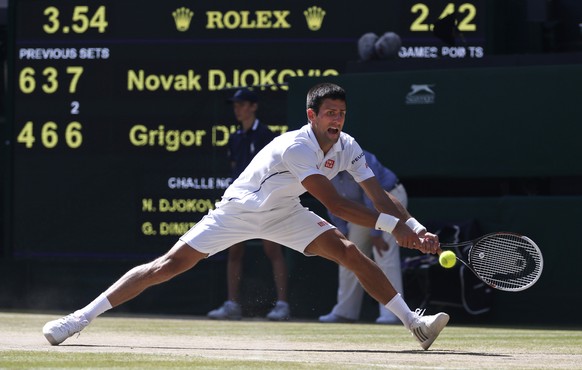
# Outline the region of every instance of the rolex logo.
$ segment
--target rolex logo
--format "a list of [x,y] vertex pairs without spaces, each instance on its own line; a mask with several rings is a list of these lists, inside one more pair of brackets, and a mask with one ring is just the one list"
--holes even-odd
[[191,20],[194,14],[195,13],[186,7],[182,7],[177,9],[172,13],[175,23],[177,30],[181,32],[187,31],[189,29]]
[[312,31],[316,31],[320,29],[322,25],[324,17],[326,13],[321,7],[313,6],[304,11],[304,15],[309,29]]

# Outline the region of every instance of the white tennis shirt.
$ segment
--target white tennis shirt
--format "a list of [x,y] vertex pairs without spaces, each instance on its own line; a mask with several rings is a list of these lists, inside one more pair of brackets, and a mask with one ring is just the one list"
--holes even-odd
[[307,191],[300,183],[307,177],[314,174],[321,174],[332,180],[340,171],[347,170],[358,183],[375,175],[368,166],[363,151],[355,139],[346,133],[342,132],[338,141],[325,156],[318,143],[309,123],[299,129],[285,133],[277,137],[261,150],[242,173],[227,189],[217,207],[230,202],[237,202],[249,211],[260,211],[293,206],[300,202],[299,196]]

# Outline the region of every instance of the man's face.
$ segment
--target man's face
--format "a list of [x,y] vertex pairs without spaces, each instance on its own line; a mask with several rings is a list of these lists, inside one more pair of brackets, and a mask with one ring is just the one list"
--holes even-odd
[[234,113],[236,118],[238,122],[245,122],[251,119],[255,118],[257,108],[257,104],[247,101],[242,101],[233,103]]
[[307,113],[314,132],[322,150],[326,152],[338,141],[345,121],[346,109],[346,102],[342,100],[324,99],[317,115],[314,110],[308,109]]

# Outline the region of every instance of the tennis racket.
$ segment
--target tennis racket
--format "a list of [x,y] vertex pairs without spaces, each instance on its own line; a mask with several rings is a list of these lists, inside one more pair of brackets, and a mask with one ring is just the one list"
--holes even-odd
[[440,243],[441,248],[459,248],[468,247],[467,260],[460,258],[460,253],[455,253],[457,259],[473,272],[480,279],[491,287],[504,291],[522,291],[534,285],[540,277],[543,269],[543,257],[539,248],[530,238],[516,233],[506,232],[494,232],[470,241],[450,244]]

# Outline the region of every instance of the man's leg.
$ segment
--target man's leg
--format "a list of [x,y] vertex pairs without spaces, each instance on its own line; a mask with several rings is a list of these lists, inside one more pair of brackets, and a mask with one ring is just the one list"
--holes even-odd
[[[388,233],[383,233],[382,237],[390,247],[389,250],[383,252],[381,257],[375,248],[373,250],[373,254],[374,260],[389,279],[395,289],[403,296],[403,281],[401,271],[400,248],[393,236]],[[391,324],[397,322],[398,318],[383,305],[379,303],[379,316],[376,321],[376,323],[385,324]]]
[[396,291],[381,269],[369,258],[364,255],[353,243],[348,240],[337,230],[328,230],[320,235],[307,246],[304,253],[318,255],[342,265],[354,272],[366,292],[394,313],[419,341],[423,349],[428,349],[448,322],[449,316],[445,313],[440,313],[436,315],[424,316],[420,313],[411,311],[400,295]]
[[183,242],[179,241],[164,255],[149,263],[138,266],[130,270],[91,303],[83,308],[63,318],[48,322],[43,328],[44,335],[51,344],[58,345],[74,334],[82,330],[96,317],[108,310],[132,299],[151,286],[159,284],[169,280],[175,276],[193,267],[202,259],[207,257],[207,255],[197,251]]
[[345,267],[354,273],[360,282],[365,291],[369,294],[376,300],[385,305],[396,296],[397,292],[381,270],[371,259],[366,256],[357,248],[355,244],[348,240],[338,231],[335,229],[324,232],[311,242],[305,250],[305,253],[318,255],[325,258],[333,261]]
[[[327,317],[331,323],[338,316],[340,321],[344,318],[350,321],[355,321],[359,319],[364,293],[363,289],[355,274],[346,267],[339,265],[338,272],[338,283],[337,302],[330,315],[322,317],[324,322]],[[370,229],[356,224],[348,223],[348,232],[349,238],[366,256],[370,257],[372,252],[372,245],[370,239]]]
[[135,297],[149,287],[165,282],[195,266],[200,261],[208,256],[200,252],[179,240],[166,254],[149,263],[133,268],[124,275],[115,283],[104,292],[113,308]]

